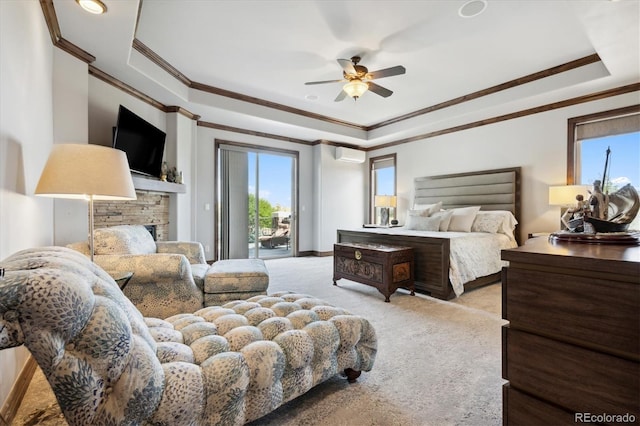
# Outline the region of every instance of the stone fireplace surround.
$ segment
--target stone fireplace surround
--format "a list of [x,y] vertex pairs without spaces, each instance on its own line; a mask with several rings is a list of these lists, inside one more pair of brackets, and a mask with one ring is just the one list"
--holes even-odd
[[159,241],[167,241],[169,233],[169,219],[170,195],[167,193],[143,190],[136,190],[137,200],[127,201],[94,201],[94,227],[97,228],[121,225],[155,225],[156,239]]
[[[132,173],[132,179],[136,192],[137,200],[129,201],[94,201],[94,227],[96,228],[120,225],[144,225],[148,227],[155,227],[155,239],[160,242],[169,240],[170,209],[171,198],[176,204],[178,200],[170,195],[187,193],[186,185],[164,181],[139,175]],[[177,203],[173,208],[177,208]]]

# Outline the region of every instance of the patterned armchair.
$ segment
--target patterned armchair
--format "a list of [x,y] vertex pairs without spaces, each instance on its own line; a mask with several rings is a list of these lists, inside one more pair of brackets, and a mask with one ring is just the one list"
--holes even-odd
[[[145,316],[164,318],[177,313],[192,312],[203,307],[203,297],[204,277],[209,266],[206,262],[202,245],[198,242],[156,242],[143,225],[121,225],[105,228],[99,228],[94,231],[94,261],[112,276],[120,275],[127,272],[134,272],[133,276],[124,289],[124,293]],[[89,256],[89,247],[87,242],[78,242],[67,246]]]
[[56,396],[67,422],[72,425],[152,424],[165,425],[239,425],[258,419],[343,370],[353,380],[363,371],[369,371],[374,363],[377,342],[374,330],[368,321],[309,296],[285,293],[240,300],[162,319],[143,317],[104,270],[76,251],[61,246],[20,251],[0,263],[0,268],[5,268],[6,276],[0,283],[0,350],[24,344],[42,369]]

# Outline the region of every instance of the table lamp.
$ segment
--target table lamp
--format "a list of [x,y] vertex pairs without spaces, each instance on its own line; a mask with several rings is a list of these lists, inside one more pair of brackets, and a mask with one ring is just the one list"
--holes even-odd
[[389,226],[389,209],[396,207],[397,200],[397,196],[385,195],[376,195],[374,201],[374,206],[381,208],[381,226]]
[[94,261],[94,246],[93,242],[94,220],[93,200],[136,200],[136,195],[126,155],[123,151],[98,145],[86,144],[54,144],[35,191],[36,195],[58,198],[75,199],[87,199],[89,203],[89,241],[91,260]]
[[561,222],[565,229],[569,229],[569,224],[565,214],[569,208],[580,208],[577,196],[582,195],[586,201],[588,198],[588,187],[583,185],[563,185],[559,186],[549,186],[549,205],[561,206]]

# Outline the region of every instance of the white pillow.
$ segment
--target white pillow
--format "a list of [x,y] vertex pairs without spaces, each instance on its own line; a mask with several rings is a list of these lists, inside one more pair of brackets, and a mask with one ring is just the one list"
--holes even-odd
[[409,218],[409,217],[416,216],[429,217],[428,210],[420,209],[409,209],[411,210],[407,210],[406,219],[408,222]]
[[439,231],[447,231],[448,229],[453,212],[452,210],[443,210],[432,214],[430,217],[436,217],[440,219]]
[[471,232],[503,233],[509,236],[513,235],[513,231],[517,222],[512,213],[508,211],[499,210],[497,211],[479,211],[471,227]]
[[440,224],[440,218],[436,217],[432,217],[417,215],[408,215],[406,225],[405,223],[405,228],[410,230],[431,231],[438,231]]
[[427,215],[429,216],[436,212],[440,211],[442,208],[442,202],[438,202],[434,204],[415,204],[414,207],[415,210],[425,210],[427,211]]
[[450,209],[453,213],[449,224],[448,231],[457,232],[470,232],[473,222],[477,214],[480,209],[480,206],[473,206],[469,207]]
[[503,221],[504,220],[502,216],[493,214],[486,214],[492,212],[484,212],[480,211],[476,216],[473,223],[471,227],[471,232],[497,233]]

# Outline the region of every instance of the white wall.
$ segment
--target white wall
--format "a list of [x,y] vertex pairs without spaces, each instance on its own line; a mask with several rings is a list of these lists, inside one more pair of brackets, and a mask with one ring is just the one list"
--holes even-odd
[[[88,143],[88,110],[87,106],[88,90],[88,65],[60,49],[54,49],[53,88],[53,131],[54,143]],[[88,202],[83,200],[54,199],[54,245],[64,245],[78,241],[86,240],[88,235]]]
[[368,156],[377,156],[397,151],[398,220],[403,223],[405,213],[412,199],[413,181],[415,177],[520,166],[522,170],[521,182],[522,198],[522,209],[520,231],[523,242],[528,233],[557,231],[559,227],[559,208],[548,206],[548,186],[566,184],[567,120],[570,118],[631,105],[638,104],[638,93],[632,93],[607,99],[591,102],[462,131],[370,152]]
[[193,193],[196,183],[191,179],[193,166],[192,153],[195,147],[196,133],[196,125],[195,121],[179,113],[169,113],[166,118],[167,128],[167,138],[165,150],[165,158],[169,164],[174,165],[177,171],[183,173],[183,180],[188,189],[184,194],[170,194],[170,218],[169,231],[170,239],[174,240],[191,241],[195,240],[195,229],[192,225]]
[[348,229],[359,228],[366,222],[365,218],[368,180],[368,172],[367,163],[352,163],[335,160],[335,147],[330,145],[320,145],[317,151],[315,167],[320,169],[316,175],[320,182],[316,187],[319,192],[316,221],[318,239],[315,250],[322,252],[328,252],[333,250],[333,245],[336,241],[337,235],[337,229]]
[[[53,65],[53,50],[49,33],[45,23],[40,5],[37,1],[0,1],[0,254],[0,260],[19,250],[36,246],[52,245],[53,239],[53,200],[33,196],[34,190],[53,143],[52,79]],[[4,406],[10,391],[28,356],[28,351],[23,347],[0,351],[0,407]]]

